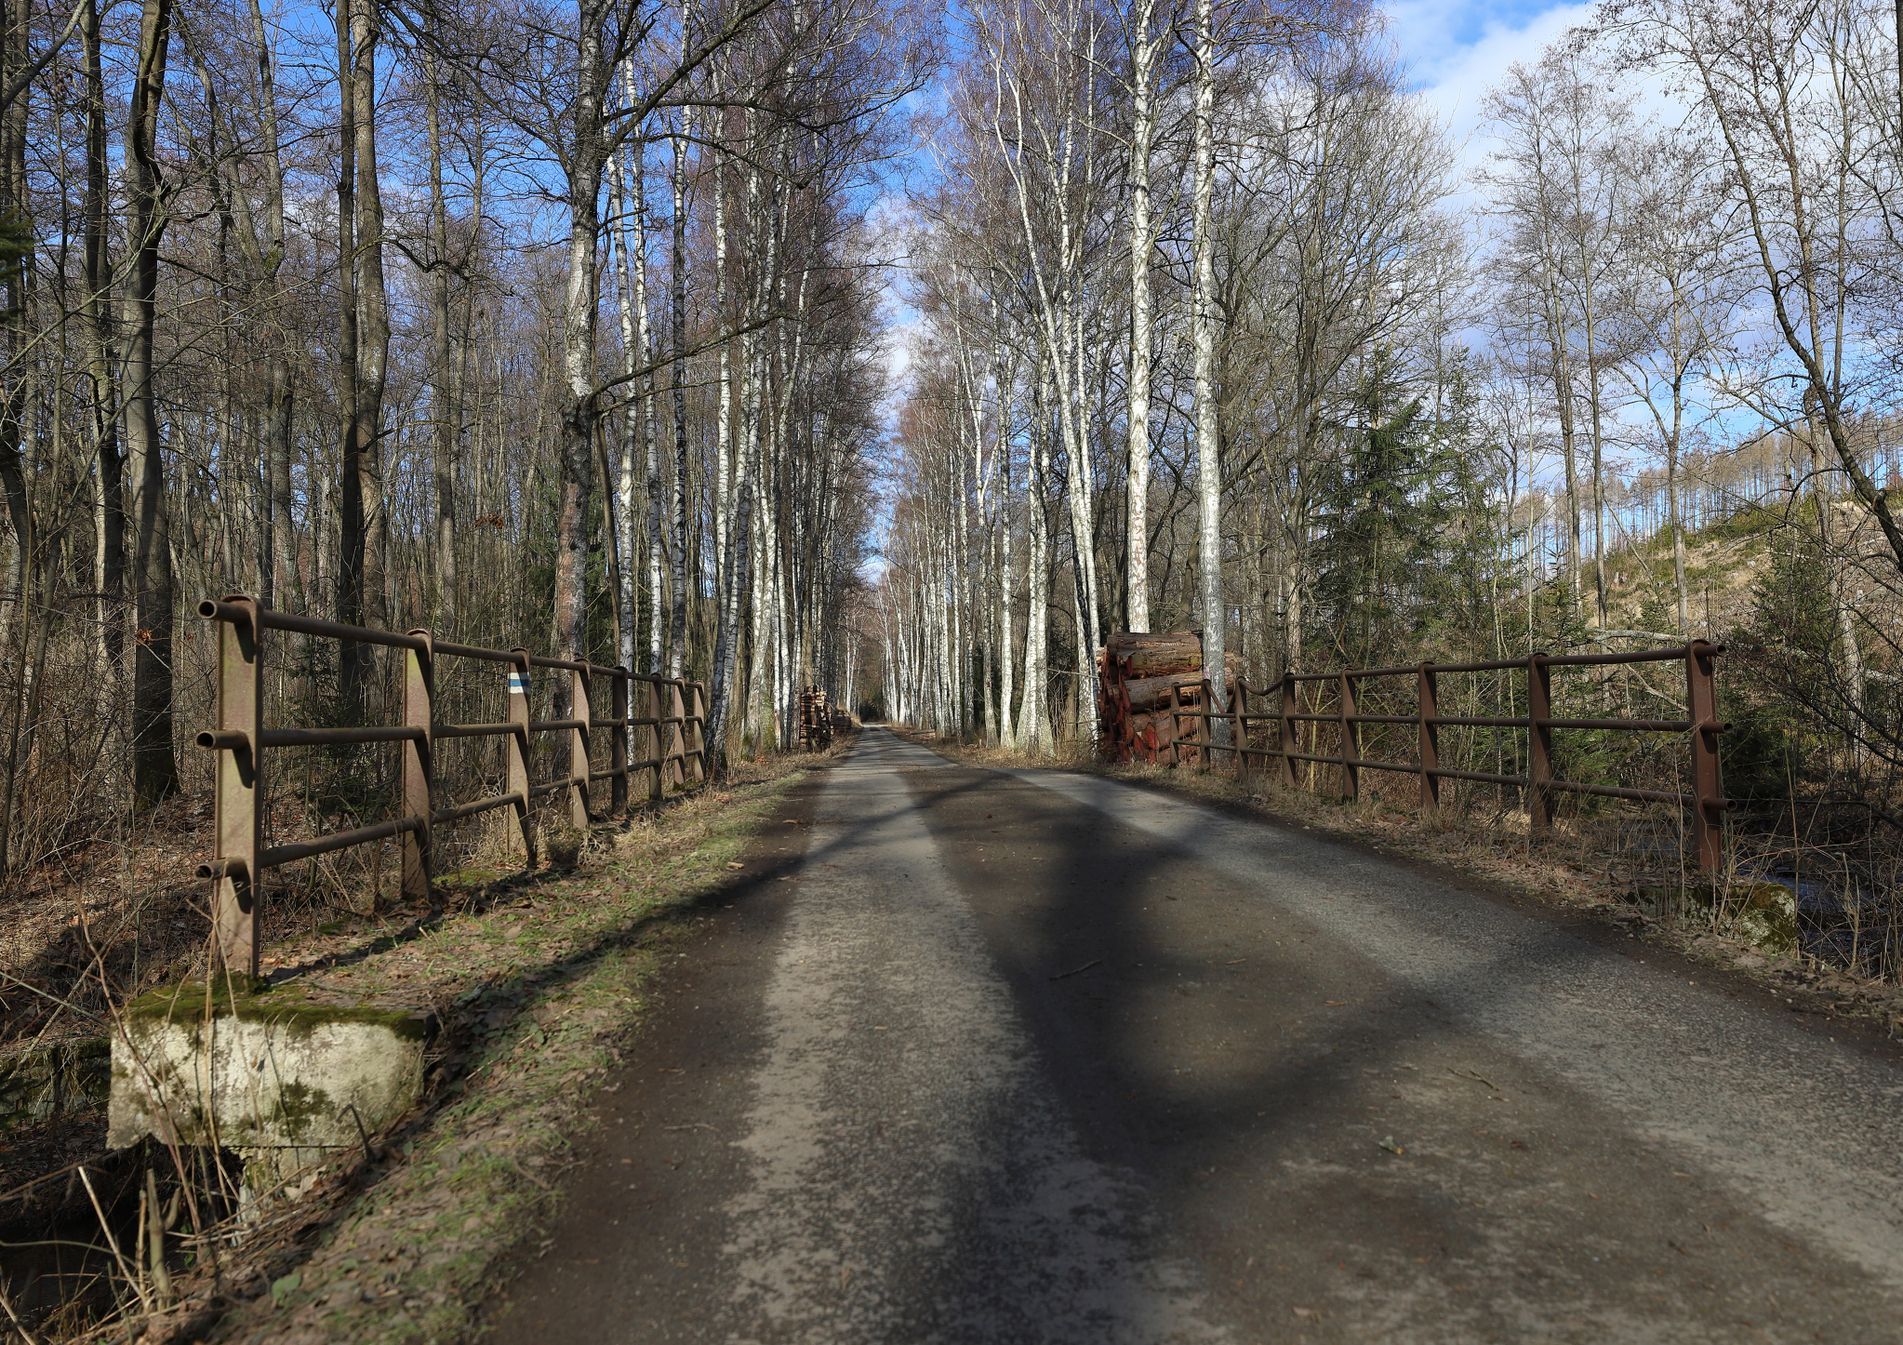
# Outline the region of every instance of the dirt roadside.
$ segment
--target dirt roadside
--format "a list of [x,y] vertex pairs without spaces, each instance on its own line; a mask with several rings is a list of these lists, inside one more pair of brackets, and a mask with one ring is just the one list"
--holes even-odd
[[360,993],[430,1008],[442,1028],[431,1055],[426,1103],[347,1169],[326,1174],[306,1197],[276,1209],[236,1248],[180,1278],[172,1308],[141,1320],[147,1341],[445,1343],[470,1339],[473,1312],[504,1256],[534,1234],[555,1204],[556,1177],[595,1122],[591,1100],[670,977],[691,960],[704,932],[749,883],[753,846],[768,842],[779,801],[828,758],[788,760],[733,787],[708,791],[598,840],[579,870],[503,885],[442,923],[308,973],[330,995]]

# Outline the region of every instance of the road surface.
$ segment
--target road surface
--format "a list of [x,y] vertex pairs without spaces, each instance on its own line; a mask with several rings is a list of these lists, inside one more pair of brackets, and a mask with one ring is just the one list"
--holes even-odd
[[841,765],[807,782],[747,859],[745,881],[668,978],[661,1004],[602,1103],[602,1134],[585,1147],[551,1237],[492,1307],[495,1339],[509,1345],[692,1342],[1072,1342],[1903,1341],[1903,1060],[1886,1044],[1645,945],[1357,848],[1090,776],[966,769],[874,728]]

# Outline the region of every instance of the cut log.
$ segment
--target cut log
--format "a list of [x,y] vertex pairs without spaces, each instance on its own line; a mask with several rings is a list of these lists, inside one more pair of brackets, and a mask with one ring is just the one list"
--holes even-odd
[[[1202,750],[1195,742],[1204,732],[1202,719],[1185,716],[1179,724],[1169,714],[1173,701],[1188,709],[1201,708],[1202,644],[1194,632],[1111,633],[1097,657],[1098,680],[1097,703],[1101,747],[1109,760],[1176,760],[1188,764],[1201,762]],[[1225,659],[1227,689],[1232,697],[1242,675],[1242,661],[1232,652]]]
[[[1128,680],[1122,685],[1132,712],[1168,709],[1172,687],[1179,688],[1185,702],[1199,701],[1203,677],[1199,671]],[[1229,688],[1232,693],[1240,677],[1240,659],[1231,656],[1225,659],[1229,667]]]
[[1201,761],[1199,731],[1201,721],[1187,715],[1182,716],[1179,730],[1175,717],[1167,710],[1132,715],[1136,759],[1163,764],[1174,763],[1195,764]]
[[1109,635],[1107,650],[1112,659],[1129,661],[1129,678],[1139,679],[1193,672],[1202,666],[1201,642],[1193,632],[1130,633],[1120,632]]
[[1200,672],[1132,679],[1123,685],[1128,696],[1130,710],[1135,713],[1164,709],[1169,706],[1172,688],[1179,688],[1186,698],[1195,695],[1201,687]]

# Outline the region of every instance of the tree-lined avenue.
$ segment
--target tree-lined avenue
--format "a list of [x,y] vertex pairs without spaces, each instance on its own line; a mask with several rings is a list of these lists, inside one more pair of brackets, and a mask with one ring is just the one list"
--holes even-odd
[[1893,1333],[1903,1299],[1903,1168],[1890,1139],[1903,1082],[1894,1049],[1782,1008],[1770,995],[1617,935],[1458,885],[1411,864],[1090,776],[967,769],[873,729],[844,764],[812,781],[746,859],[748,879],[674,971],[656,1015],[602,1100],[604,1130],[569,1178],[565,1212],[497,1311],[499,1341],[1604,1341],[1876,1340]]

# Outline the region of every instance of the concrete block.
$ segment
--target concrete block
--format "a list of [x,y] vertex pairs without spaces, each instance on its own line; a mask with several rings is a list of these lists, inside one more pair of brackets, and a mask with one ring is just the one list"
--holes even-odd
[[121,1148],[149,1135],[167,1144],[226,1147],[247,1159],[248,1184],[257,1190],[278,1183],[346,1149],[362,1149],[365,1138],[394,1122],[415,1104],[422,1092],[424,1050],[431,1026],[428,1015],[411,1010],[321,1004],[292,987],[229,990],[197,982],[153,991],[127,1005],[112,1044],[108,1145]]

